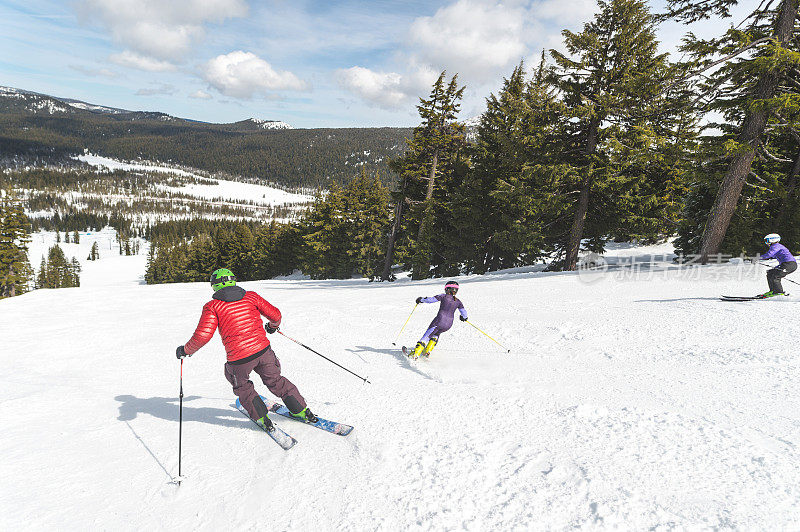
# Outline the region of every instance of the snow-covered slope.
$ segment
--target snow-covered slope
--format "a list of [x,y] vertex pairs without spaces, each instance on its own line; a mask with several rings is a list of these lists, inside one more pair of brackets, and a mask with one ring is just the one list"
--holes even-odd
[[292,129],[292,126],[285,122],[276,120],[267,120],[255,118],[251,118],[247,119],[263,129]]
[[200,178],[202,183],[197,182],[178,187],[164,185],[159,187],[162,190],[181,193],[191,196],[208,200],[237,200],[251,202],[256,205],[279,205],[307,203],[314,200],[312,195],[289,192],[268,186],[206,177],[190,171],[166,165],[147,162],[125,162],[110,158],[92,154],[84,154],[74,158],[80,161],[101,169],[164,173],[187,177]]
[[[68,261],[75,257],[83,268],[80,277],[82,287],[129,285],[138,285],[144,283],[144,274],[146,267],[149,244],[146,240],[135,238],[130,240],[130,243],[137,242],[140,246],[138,254],[128,256],[120,255],[116,230],[109,226],[99,231],[79,231],[79,243],[59,243]],[[30,263],[38,271],[42,258],[46,257],[49,250],[56,242],[56,234],[50,231],[40,231],[31,235],[31,239],[28,245],[28,255]],[[88,257],[94,242],[98,245],[99,260],[89,261]],[[72,232],[69,239],[74,237]],[[60,237],[65,237],[61,232]]]
[[[683,272],[660,265],[631,276],[616,270],[581,275],[524,273],[462,278],[460,294],[472,322],[512,349],[509,355],[470,326],[457,321],[428,360],[410,364],[391,343],[418,296],[439,293],[442,280],[372,284],[362,281],[270,281],[246,283],[284,311],[282,330],[371,379],[367,385],[280,336],[271,338],[285,375],[296,383],[316,413],[356,426],[345,439],[279,417],[276,422],[300,441],[285,453],[232,407],[234,397],[222,374],[224,355],[218,338],[184,363],[183,485],[169,484],[177,473],[178,365],[173,350],[187,340],[211,291],[205,283],[155,286],[123,285],[36,292],[0,301],[0,476],[0,529],[216,530],[439,530],[690,529],[789,530],[800,521],[800,388],[796,339],[800,333],[797,297],[746,303],[718,302],[719,293],[750,294],[765,290],[762,273],[727,265]],[[436,312],[432,305],[418,307],[400,341],[412,344]]]

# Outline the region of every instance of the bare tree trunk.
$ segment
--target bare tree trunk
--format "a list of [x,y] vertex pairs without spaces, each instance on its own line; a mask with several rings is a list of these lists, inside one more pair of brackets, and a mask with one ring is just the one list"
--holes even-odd
[[403,205],[405,198],[402,198],[396,203],[394,215],[395,217],[393,226],[388,241],[384,267],[382,278],[382,281],[387,281],[391,280],[391,268],[393,261],[394,247],[396,238],[401,226],[401,220]]
[[[709,256],[718,253],[736,207],[746,178],[750,172],[755,153],[755,144],[763,133],[768,119],[767,111],[759,109],[747,112],[738,142],[749,147],[746,151],[735,156],[731,162],[721,184],[705,227],[699,252],[701,263],[707,263]],[[798,9],[797,0],[784,0],[780,6],[775,31],[775,38],[784,46],[791,38]],[[762,100],[771,98],[775,95],[779,82],[779,75],[774,72],[769,72],[762,77],[757,84],[754,93],[755,99]]]
[[[582,239],[589,203],[589,196],[593,177],[594,165],[589,164],[581,184],[580,193],[569,237],[566,248],[563,270],[568,271],[576,270],[577,261],[580,250],[580,244]],[[600,123],[599,119],[594,119],[590,122],[584,154],[588,157],[595,153]]]
[[589,203],[589,193],[591,185],[591,166],[581,185],[580,194],[571,229],[565,255],[563,270],[567,271],[571,271],[576,269],[577,262]]
[[413,278],[428,278],[430,269],[430,250],[427,243],[428,233],[430,230],[429,223],[431,215],[430,211],[433,194],[436,172],[438,164],[439,149],[434,151],[431,167],[428,178],[428,184],[424,206],[424,209],[418,232],[417,243],[418,248],[415,256],[414,273]]

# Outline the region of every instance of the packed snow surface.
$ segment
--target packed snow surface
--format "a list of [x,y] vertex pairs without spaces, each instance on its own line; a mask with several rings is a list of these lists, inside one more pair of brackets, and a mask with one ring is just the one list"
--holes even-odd
[[[179,364],[173,352],[190,337],[211,288],[205,283],[151,286],[124,283],[108,269],[88,270],[83,288],[39,291],[0,301],[0,477],[0,529],[213,530],[672,530],[790,530],[800,522],[800,376],[798,369],[798,296],[744,303],[719,302],[719,294],[753,294],[767,290],[762,270],[735,264],[687,269],[642,260],[641,266],[580,274],[510,273],[459,278],[463,301],[474,324],[512,350],[507,353],[468,324],[456,321],[429,359],[411,363],[391,344],[418,297],[441,293],[444,280],[382,284],[360,281],[283,280],[241,283],[278,306],[285,315],[281,330],[370,379],[368,385],[277,334],[271,337],[283,369],[319,415],[356,426],[346,439],[275,415],[275,422],[300,442],[285,452],[232,407],[235,397],[223,375],[224,352],[218,337],[183,364],[183,483],[177,487]],[[419,305],[398,342],[412,346],[437,311],[434,305]]]

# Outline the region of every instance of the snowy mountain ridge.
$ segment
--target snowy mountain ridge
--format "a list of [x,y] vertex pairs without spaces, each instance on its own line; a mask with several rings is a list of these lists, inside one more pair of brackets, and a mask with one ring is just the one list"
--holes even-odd
[[[75,109],[101,114],[114,115],[131,115],[133,121],[142,117],[154,118],[161,121],[183,120],[165,113],[148,111],[134,111],[101,105],[94,104],[79,100],[54,96],[0,85],[0,97],[15,100],[24,100],[30,103],[25,109],[33,113],[45,112],[49,114],[62,113],[71,113]],[[269,120],[254,118],[249,118],[244,122],[250,122],[262,129],[270,129],[281,130],[292,129],[292,126],[285,122],[278,120]],[[58,104],[65,103],[68,107]]]
[[256,124],[263,129],[293,129],[292,126],[285,122],[276,120],[267,120],[255,118],[249,118],[248,120]]

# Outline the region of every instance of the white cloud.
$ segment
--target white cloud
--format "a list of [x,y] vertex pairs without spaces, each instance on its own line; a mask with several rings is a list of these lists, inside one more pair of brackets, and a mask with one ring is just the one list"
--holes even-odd
[[170,62],[162,61],[145,56],[140,55],[126,50],[121,53],[112,55],[109,58],[110,61],[124,67],[133,68],[153,72],[164,72],[176,70],[176,66]]
[[106,68],[94,68],[88,67],[81,65],[69,65],[69,68],[78,72],[80,72],[88,76],[97,77],[105,77],[111,79],[117,78],[121,75],[119,73]]
[[198,89],[198,90],[194,92],[189,95],[189,98],[196,99],[202,99],[206,100],[212,98],[211,94],[207,93],[207,92],[201,89]]
[[267,95],[271,92],[283,90],[308,90],[308,85],[291,72],[275,70],[269,63],[252,53],[239,50],[212,59],[205,64],[202,75],[207,82],[222,93],[231,97],[248,99],[257,94]]
[[402,106],[408,97],[402,89],[403,75],[393,72],[376,72],[363,67],[355,66],[348,69],[338,70],[337,75],[337,80],[342,87],[356,94],[366,100],[384,108],[397,108]]
[[[91,22],[99,21],[111,34],[114,41],[125,48],[124,53],[130,53],[140,57],[163,62],[180,62],[189,54],[195,44],[201,41],[205,35],[205,24],[209,22],[221,22],[227,18],[241,17],[247,14],[247,5],[244,0],[82,0],[77,5],[78,12],[84,21]],[[136,68],[136,62],[132,62],[128,65]]]
[[336,76],[338,84],[343,88],[355,94],[371,104],[386,109],[397,109],[405,107],[419,96],[426,94],[430,86],[437,76],[436,72],[426,68],[420,68],[404,75],[394,72],[378,72],[359,66],[355,66],[350,68],[337,71]]
[[150,88],[144,88],[137,90],[136,95],[142,96],[165,95],[172,95],[178,92],[177,88],[170,84],[161,84],[157,86]]
[[501,2],[480,0],[459,0],[454,3],[438,10],[433,16],[416,18],[409,30],[409,40],[415,56],[437,69],[457,72],[475,81],[483,82],[496,76],[499,72],[520,60],[526,53],[532,29],[528,11],[524,5],[509,5]]
[[574,25],[590,21],[594,15],[598,10],[597,0],[570,0],[568,3],[563,0],[541,0],[532,3],[530,7],[530,11],[533,16],[542,19],[547,19],[554,22],[566,25]]
[[337,71],[337,78],[341,87],[372,104],[387,108],[396,108],[406,104],[417,96],[427,95],[431,84],[439,72],[447,70],[448,75],[458,74],[460,82],[468,87],[465,97],[465,108],[481,108],[486,94],[496,89],[504,76],[508,75],[514,66],[524,59],[529,67],[537,63],[542,49],[557,48],[562,44],[561,29],[579,29],[582,23],[591,20],[597,9],[596,0],[454,0],[430,16],[418,17],[408,27],[405,46],[396,54],[397,65],[386,73],[358,67]]

